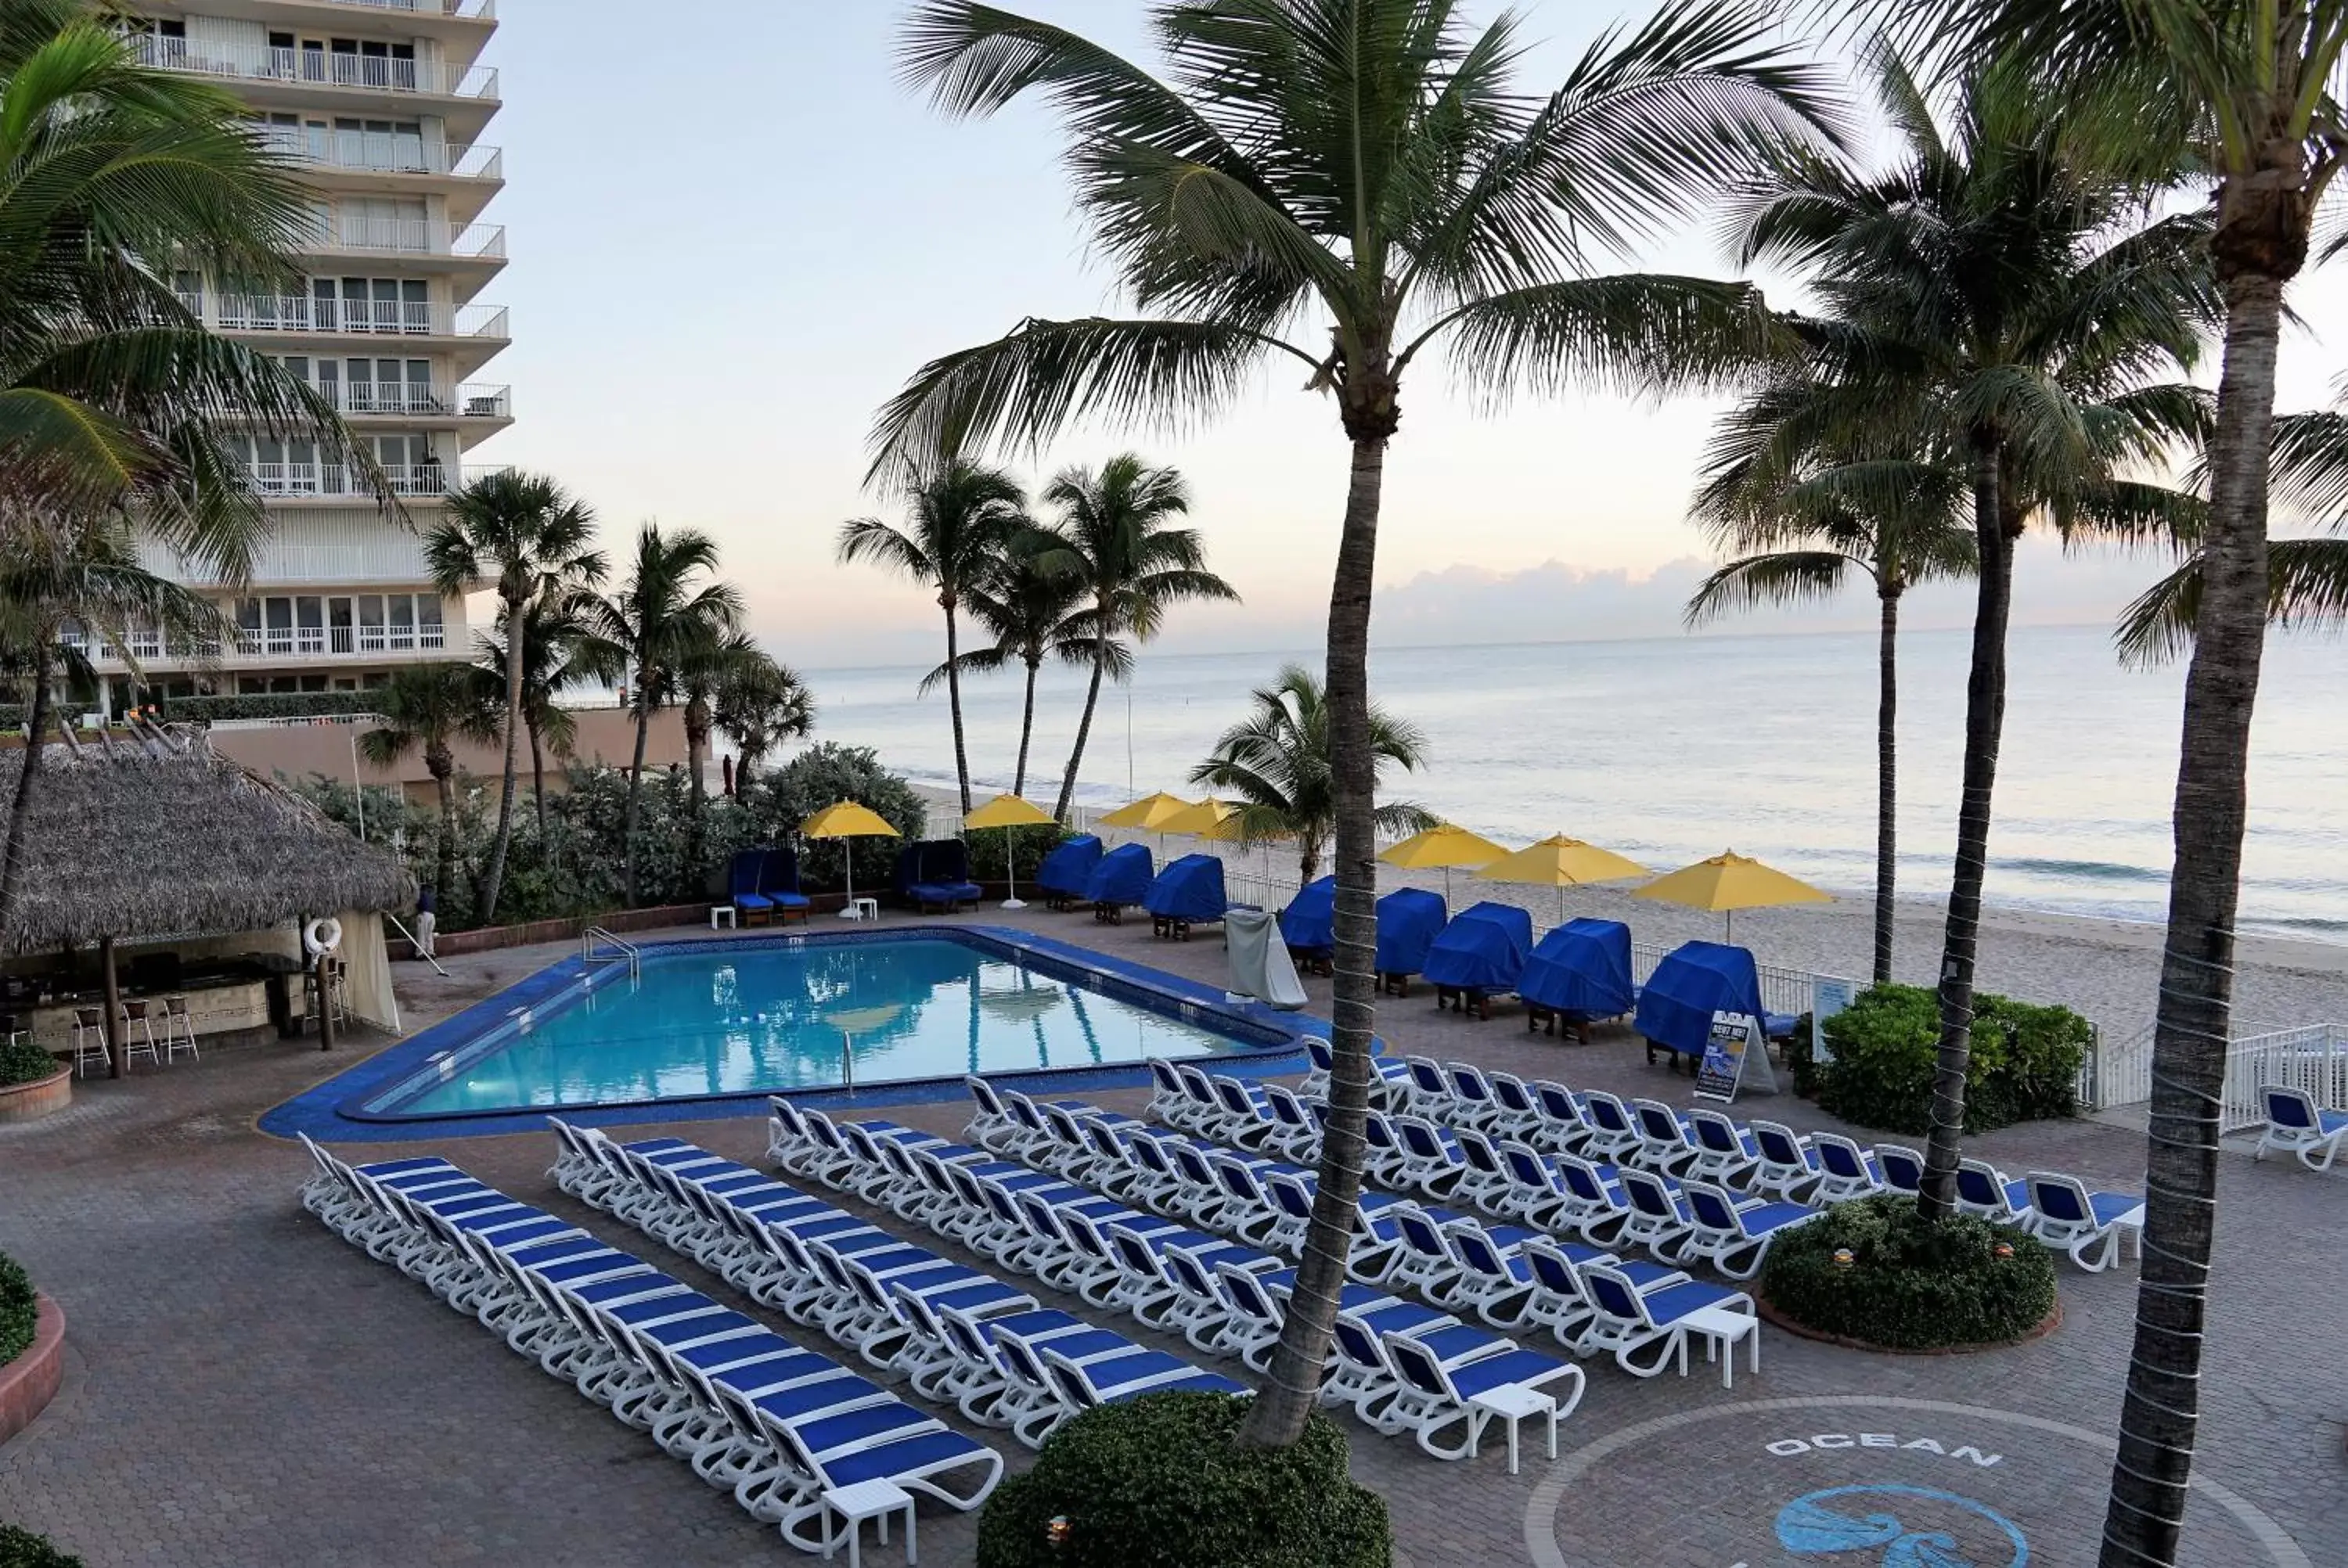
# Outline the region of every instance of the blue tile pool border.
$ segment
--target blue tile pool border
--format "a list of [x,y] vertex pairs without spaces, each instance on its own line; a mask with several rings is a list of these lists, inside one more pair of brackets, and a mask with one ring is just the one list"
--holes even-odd
[[[323,1141],[393,1143],[543,1131],[550,1114],[588,1125],[608,1126],[764,1116],[774,1093],[816,1108],[940,1102],[965,1098],[962,1074],[840,1088],[749,1091],[592,1105],[409,1116],[362,1109],[440,1058],[473,1047],[496,1033],[517,1010],[541,1006],[562,996],[598,968],[573,957],[557,961],[269,1110],[258,1121],[260,1131],[283,1138],[303,1134]],[[1018,961],[1167,1016],[1209,1024],[1249,1045],[1245,1052],[1215,1059],[1218,1070],[1241,1077],[1281,1076],[1303,1071],[1305,1039],[1329,1037],[1328,1021],[1254,1003],[1233,1004],[1216,988],[1044,935],[998,927],[938,924],[816,933],[748,933],[741,937],[641,943],[642,953],[726,951],[944,939]],[[989,1081],[1025,1091],[1094,1091],[1147,1086],[1148,1070],[1137,1063],[988,1074]]]

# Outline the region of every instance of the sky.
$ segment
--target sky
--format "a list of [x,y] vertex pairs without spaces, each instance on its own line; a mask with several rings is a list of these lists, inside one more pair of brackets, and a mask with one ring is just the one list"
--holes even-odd
[[[985,122],[945,120],[891,77],[898,5],[866,0],[697,0],[692,28],[655,26],[634,0],[519,0],[505,6],[488,62],[501,67],[505,101],[488,138],[505,147],[509,185],[488,216],[507,225],[512,263],[482,299],[511,306],[515,343],[482,377],[513,384],[518,423],[477,458],[552,472],[593,506],[614,541],[646,518],[711,532],[748,600],[753,630],[779,656],[804,668],[934,660],[940,637],[933,600],[908,583],[831,559],[839,522],[890,507],[861,486],[871,413],[927,358],[999,335],[1022,318],[1115,310],[1114,279],[1086,252],[1057,163],[1060,139],[1042,107],[1021,104]],[[1436,368],[1406,386],[1402,430],[1390,449],[1380,542],[1378,639],[1388,645],[1648,635],[1669,631],[1706,555],[1684,510],[1716,402],[1584,394],[1486,409]],[[1169,621],[1164,646],[1185,651],[1316,645],[1346,477],[1347,449],[1330,406],[1282,364],[1219,422],[1179,433],[1083,429],[1018,469],[1029,478],[1129,447],[1187,474],[1212,564],[1244,594],[1241,606],[1186,609]],[[2018,620],[2058,623],[2103,618],[2164,569],[2153,558],[2067,559],[2044,544],[2025,556]],[[2281,408],[2325,401],[2348,343],[2348,290],[2316,283],[2294,299],[2309,325],[2283,348]],[[1526,82],[1554,84],[1594,36],[1631,9],[1575,0],[1525,0]],[[1147,59],[1138,0],[1024,0],[1025,9]],[[1698,223],[1623,264],[1719,276],[1735,275],[1714,234]],[[1867,625],[1873,607],[1857,597],[1829,610],[1749,618],[1739,630]],[[1961,624],[1969,596],[1944,589],[1911,607],[1910,625]],[[1773,299],[1793,302],[1785,279],[1759,279]]]

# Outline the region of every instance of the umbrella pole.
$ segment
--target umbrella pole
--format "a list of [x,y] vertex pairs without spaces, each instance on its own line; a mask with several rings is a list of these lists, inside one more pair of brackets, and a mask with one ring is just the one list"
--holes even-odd
[[1009,896],[1000,907],[1008,910],[1023,909],[1026,906],[1017,898],[1015,882],[1015,846],[1014,837],[1015,827],[1007,825],[1004,828],[1006,856],[1006,874]]
[[841,912],[841,917],[852,919],[856,918],[856,907],[853,888],[852,838],[842,838],[845,874],[846,896],[847,901]]

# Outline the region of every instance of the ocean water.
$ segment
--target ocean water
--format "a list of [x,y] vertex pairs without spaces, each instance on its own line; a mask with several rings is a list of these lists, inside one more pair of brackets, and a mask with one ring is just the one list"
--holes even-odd
[[[1838,891],[1872,888],[1875,796],[1875,637],[1842,633],[1380,650],[1372,659],[1375,698],[1426,733],[1428,765],[1386,790],[1506,843],[1565,832],[1666,869],[1733,847]],[[1986,896],[2004,906],[2151,922],[2164,918],[2183,669],[2122,670],[2100,626],[2015,630]],[[2256,717],[2242,908],[2245,929],[2348,942],[2348,642],[2301,635],[2271,640]],[[1160,788],[1190,795],[1188,774],[1283,661],[1317,665],[1317,651],[1182,656],[1145,652],[1130,689],[1106,688],[1080,776],[1079,803],[1102,807]],[[1901,641],[1900,869],[1903,897],[1944,895],[1953,850],[1969,632],[1908,633]],[[819,738],[875,747],[889,764],[925,783],[952,783],[953,753],[944,695],[916,699],[917,668],[808,671],[820,705]],[[1018,738],[1020,682],[1007,674],[964,685],[974,791],[1010,788]],[[1045,671],[1026,794],[1050,807],[1084,697],[1081,672]]]

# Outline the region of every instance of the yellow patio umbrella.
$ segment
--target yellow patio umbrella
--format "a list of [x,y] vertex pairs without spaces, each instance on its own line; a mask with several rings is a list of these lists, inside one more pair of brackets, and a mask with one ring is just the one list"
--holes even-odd
[[1210,797],[1166,817],[1157,825],[1157,830],[1162,834],[1204,836],[1216,836],[1229,819],[1237,815],[1241,808],[1231,804]]
[[[814,813],[803,821],[799,831],[809,839],[850,839],[862,836],[901,836],[894,827],[870,808],[851,801],[841,801]],[[852,845],[844,845],[848,902],[841,912],[843,917],[856,919],[852,868]]]
[[1832,901],[1831,896],[1766,864],[1728,851],[1667,875],[1634,892],[1632,897],[1669,902],[1697,909],[1724,912],[1728,939],[1733,940],[1733,913],[1737,909]]
[[1559,893],[1559,923],[1563,924],[1566,886],[1620,880],[1650,875],[1649,869],[1621,856],[1564,835],[1554,835],[1480,868],[1475,874],[1481,878],[1525,885],[1555,886]]
[[1050,815],[1017,794],[1001,794],[978,807],[964,819],[964,830],[1001,828],[1005,832],[1006,873],[1009,883],[1009,895],[1000,907],[1014,910],[1027,907],[1016,897],[1013,834],[1017,826],[1050,825],[1055,820]]
[[1159,791],[1097,818],[1098,825],[1164,833],[1167,819],[1193,807],[1196,804]]
[[1447,903],[1450,897],[1450,872],[1453,867],[1481,867],[1508,855],[1504,846],[1451,824],[1440,824],[1401,841],[1380,853],[1378,860],[1403,869],[1444,868]]

